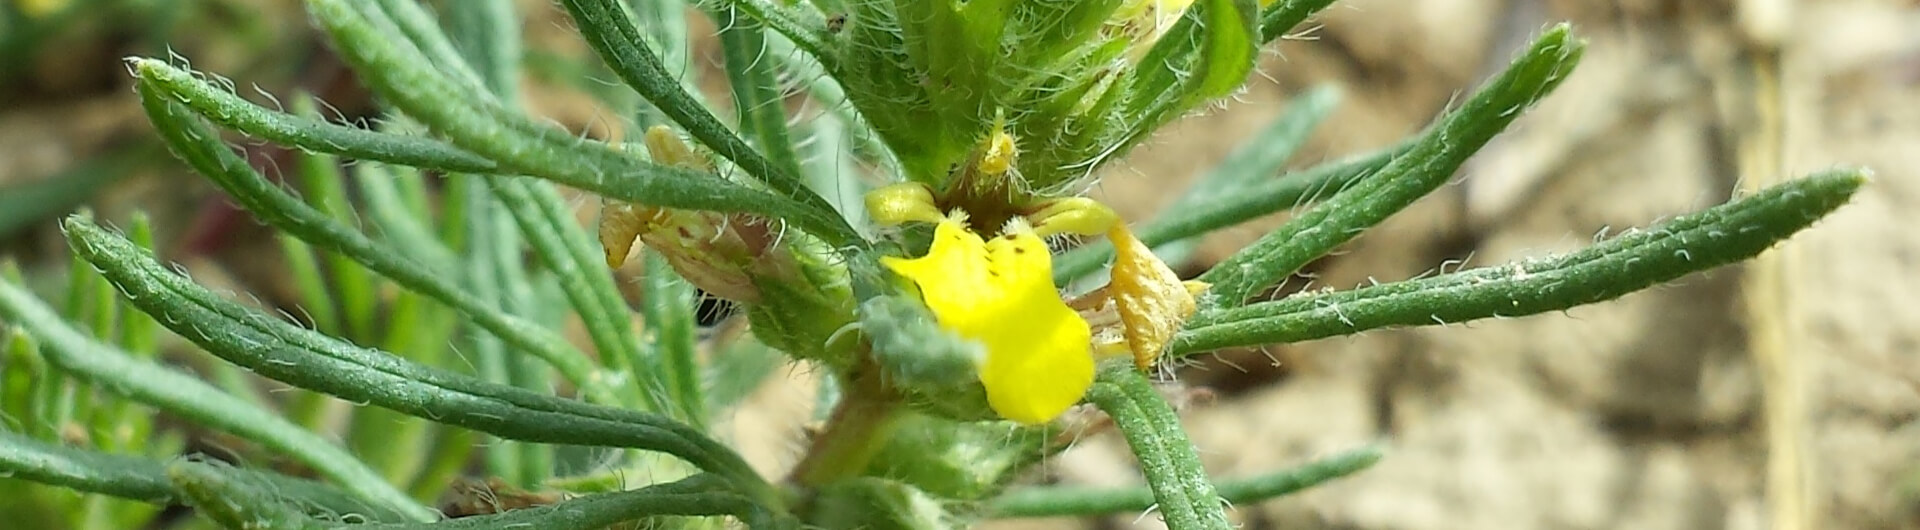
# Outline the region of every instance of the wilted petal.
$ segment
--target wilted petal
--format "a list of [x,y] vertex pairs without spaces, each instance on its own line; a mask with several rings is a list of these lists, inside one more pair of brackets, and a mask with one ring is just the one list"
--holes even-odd
[[1182,282],[1176,274],[1122,224],[1117,224],[1107,232],[1115,248],[1116,257],[1107,289],[1122,322],[1124,335],[1138,368],[1144,370],[1152,366],[1174,335],[1197,308],[1195,294],[1207,286],[1197,282]]

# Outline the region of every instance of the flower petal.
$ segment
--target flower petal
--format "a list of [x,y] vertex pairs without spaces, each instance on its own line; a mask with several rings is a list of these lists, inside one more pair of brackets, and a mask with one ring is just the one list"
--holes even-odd
[[883,258],[884,264],[919,287],[923,301],[942,326],[963,338],[981,343],[987,355],[977,368],[990,404],[1003,418],[1026,423],[1048,422],[1078,402],[1092,382],[1094,366],[1090,351],[1090,329],[1077,313],[1061,301],[1051,282],[1051,257],[1043,241],[1024,223],[1014,223],[1006,233],[987,242],[953,219],[939,223],[928,255],[917,259]]

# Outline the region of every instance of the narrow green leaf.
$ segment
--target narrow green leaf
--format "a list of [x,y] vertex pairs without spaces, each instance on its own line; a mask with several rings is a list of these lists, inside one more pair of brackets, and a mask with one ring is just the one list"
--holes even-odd
[[[482,303],[509,313],[527,309],[510,304],[504,285],[514,279],[503,277],[500,246],[519,244],[518,234],[513,230],[511,217],[490,189],[493,180],[475,176],[468,177],[486,180],[488,187],[473,186],[465,187],[463,196],[451,198],[465,203],[463,223],[467,225],[467,243],[462,260],[469,292]],[[507,350],[499,339],[485,334],[470,334],[464,344],[464,357],[472,364],[474,375],[484,381],[497,384],[511,384]],[[487,475],[500,477],[514,484],[521,484],[520,443],[495,439],[488,439],[481,451]],[[622,380],[617,371],[609,379],[617,381]]]
[[520,231],[533,246],[540,259],[555,272],[562,290],[585,326],[603,362],[612,372],[611,377],[631,382],[624,386],[632,393],[626,402],[629,406],[646,407],[657,412],[677,414],[676,408],[662,390],[667,387],[658,362],[641,355],[638,337],[632,328],[627,307],[597,246],[575,222],[569,207],[552,187],[540,183],[491,178],[486,183],[501,204],[510,212]]
[[[844,129],[847,140],[840,143],[851,143],[855,154],[889,172],[898,174],[900,165],[867,120],[848,98],[845,89],[838,80],[828,75],[820,63],[798,49],[791,41],[780,35],[769,35],[766,41],[768,51],[766,58],[780,63],[786,78],[795,80],[829,114],[838,118],[837,128]],[[849,207],[835,202],[835,206],[845,215],[865,212],[863,207]],[[814,188],[832,202],[838,199],[819,186],[817,180],[811,182]],[[841,171],[851,171],[852,165],[839,166]],[[813,156],[803,156],[803,164],[812,161]],[[863,222],[849,221],[856,226],[863,226]],[[820,142],[820,136],[816,131],[814,142]]]
[[745,16],[736,8],[723,7],[709,11],[718,26],[724,61],[739,128],[751,143],[779,170],[796,177],[802,174],[799,161],[787,125],[788,120],[782,85],[775,72],[776,61],[768,58],[764,27],[758,20]]
[[[90,337],[110,337],[114,335],[120,308],[111,284],[96,271],[82,263],[71,263],[66,313],[69,320],[80,325],[83,332]],[[84,429],[89,438],[110,439],[101,423],[101,410],[108,408],[111,398],[86,385],[68,384],[61,389],[60,399],[55,402],[57,425],[65,437],[66,428]],[[79,215],[92,217],[91,210],[83,210]],[[77,378],[77,374],[62,374]]]
[[[1102,47],[1106,39],[1098,33],[1106,27],[1124,0],[1086,0],[1080,1],[1023,2],[1016,7],[1014,28],[1009,28],[1008,43],[1010,57],[1002,64],[1003,68],[1013,65],[1041,68],[1048,76],[1058,68],[1065,67],[1094,48]],[[1020,86],[1032,83],[1015,83]]]
[[1129,364],[1112,363],[1102,368],[1086,397],[1112,418],[1138,460],[1160,512],[1171,529],[1229,529],[1222,501],[1201,463],[1195,448],[1180,424],[1177,414],[1146,378]]
[[[1151,510],[1156,502],[1151,489],[1144,487],[1119,488],[1079,487],[1029,487],[1008,492],[990,501],[985,511],[988,517],[1003,518],[1079,516],[1090,516]],[[1216,481],[1216,489],[1227,504],[1242,507],[1294,493],[1372,467],[1382,456],[1382,450],[1376,446],[1368,446],[1311,462],[1294,468],[1250,477]]]
[[856,158],[858,141],[850,135],[859,134],[849,129],[843,118],[844,114],[826,113],[811,118],[802,125],[808,138],[802,145],[802,167],[811,187],[828,199],[849,223],[859,226],[867,226],[867,214],[863,199],[868,190],[860,163]]
[[[555,252],[560,233],[577,236],[566,241],[585,240],[572,218],[558,219],[539,216],[540,205],[528,199],[532,197],[560,202],[550,183],[531,181],[509,181],[489,177],[488,188],[492,195],[485,214],[474,220],[490,225],[470,243],[486,239],[486,245],[476,245],[469,255],[478,268],[490,269],[490,273],[473,275],[472,288],[490,282],[496,305],[523,316],[534,312],[530,279],[520,254],[523,240],[531,239],[550,267],[567,272],[562,278],[605,276],[575,263],[583,253],[592,258],[591,248],[574,248],[574,253]],[[522,42],[512,0],[479,0],[448,10],[452,44],[461,58],[446,58],[445,62],[463,62],[473,66],[487,92],[510,107],[517,106]],[[487,456],[494,473],[520,485],[538,484],[552,473],[552,448],[539,444],[507,442],[487,446]],[[552,393],[549,371],[530,356],[507,355],[497,342],[491,345],[483,366],[502,374],[488,374],[490,379],[541,393]],[[603,359],[628,355],[632,344],[605,340],[605,304],[587,303],[575,303],[575,310],[586,319]],[[503,190],[517,190],[521,198],[516,200]],[[512,233],[514,223],[519,225],[519,234]]]
[[[318,252],[305,242],[287,232],[279,232],[274,235],[278,242],[298,299],[296,310],[307,317],[316,330],[343,330],[325,279],[317,260]],[[285,416],[305,429],[317,431],[323,430],[332,403],[325,395],[303,392],[291,397],[284,407]],[[228,385],[222,384],[222,388],[232,392]]]
[[774,518],[746,498],[728,491],[724,481],[709,475],[696,475],[679,481],[627,491],[590,495],[555,504],[509,511],[504,513],[455,519],[431,524],[386,524],[355,526],[356,530],[460,529],[477,530],[512,530],[530,528],[549,530],[597,530],[624,522],[659,516],[712,516],[731,515],[739,518],[751,528],[773,528]]
[[161,324],[215,354],[267,377],[353,401],[386,407],[414,416],[522,441],[644,449],[672,454],[708,471],[726,476],[757,500],[777,502],[777,495],[737,454],[699,432],[661,415],[566,400],[415,364],[381,351],[360,347],[275,319],[223,299],[188,281],[117,237],[82,219],[69,218],[64,227],[75,252],[98,267],[142,310],[172,316]]
[[[1312,168],[1285,174],[1276,179],[1254,184],[1233,194],[1190,209],[1168,209],[1152,220],[1135,228],[1136,236],[1149,245],[1157,246],[1200,236],[1280,211],[1309,204],[1326,197],[1377,171],[1406,151],[1410,143],[1319,165]],[[1092,273],[1113,256],[1111,243],[1103,240],[1067,252],[1055,259],[1055,282],[1062,285]]]
[[[389,483],[408,484],[426,464],[433,429],[429,423],[415,419],[382,408],[363,407],[353,410],[348,438],[349,447],[368,465],[382,473]],[[453,338],[444,333],[429,339],[425,335],[439,328],[431,328],[424,322],[437,307],[429,308],[426,297],[410,291],[402,291],[396,295],[382,322],[385,334],[379,343],[381,348],[422,364],[433,365]],[[517,356],[539,364],[537,373],[544,374],[547,367],[531,355]]]
[[[765,0],[723,0],[725,5],[742,11],[765,24],[770,28],[786,37],[825,67],[828,72],[839,75],[838,65],[842,60],[831,43],[834,39],[833,31],[829,29],[826,18],[822,13],[803,3],[787,2],[783,5]],[[834,15],[847,15],[844,11]]]
[[[1162,35],[1159,41],[1137,62],[1150,70],[1141,75],[1148,78],[1136,85],[1151,93],[1161,92],[1174,83],[1175,78],[1167,66],[1186,63],[1192,55],[1198,52],[1203,41],[1195,36],[1196,32],[1203,31],[1202,17],[1190,6],[1187,13]],[[1307,18],[1331,5],[1336,0],[1280,0],[1258,11],[1258,46],[1264,46],[1283,36]]]
[[175,461],[165,467],[166,476],[186,503],[196,509],[198,514],[226,528],[237,530],[260,528],[289,529],[318,529],[323,527],[322,523],[309,517],[275,495],[263,484],[248,480],[243,476],[230,472],[230,466],[216,461],[197,461],[189,459]]
[[418,171],[390,168],[378,163],[362,162],[354,166],[354,179],[363,201],[362,214],[378,228],[381,236],[392,248],[406,252],[409,258],[432,270],[448,270],[458,266],[453,253],[426,223],[433,213],[426,205],[408,197],[416,192],[407,189],[420,190],[424,188],[424,178]]
[[[628,0],[627,5],[635,14],[638,27],[646,37],[651,49],[659,50],[658,56],[665,72],[679,79],[683,87],[698,87],[699,70],[694,61],[687,24],[687,0]],[[698,97],[697,91],[689,90],[689,94]]]
[[1175,27],[1170,29],[1140,61],[1137,72],[1130,85],[1125,115],[1132,125],[1122,146],[1129,145],[1201,102],[1230,94],[1242,84],[1253,68],[1258,50],[1258,4],[1253,0],[1196,0]]
[[1281,0],[1270,5],[1261,13],[1260,26],[1261,45],[1268,44],[1283,37],[1312,15],[1333,4],[1335,0]]
[[[151,450],[151,430],[154,415],[131,400],[114,399],[104,402],[92,419],[95,446],[111,451],[124,451]],[[108,302],[114,305],[119,320],[113,345],[133,357],[140,359],[154,359],[157,355],[158,325],[151,317],[115,300]],[[129,231],[130,240],[141,248],[151,250],[153,237],[150,219],[142,213],[132,215]],[[112,510],[110,503],[102,510]]]
[[[538,313],[533,294],[534,276],[529,272],[523,255],[526,237],[525,223],[521,222],[520,208],[501,201],[496,189],[490,189],[495,214],[489,229],[491,255],[479,258],[482,262],[491,263],[493,270],[489,277],[498,285],[497,299],[500,306],[525,317]],[[548,445],[510,441],[487,448],[494,453],[513,452],[513,467],[500,473],[517,484],[536,485],[547,479],[552,473],[552,448]],[[513,354],[503,350],[504,358],[501,365],[506,371],[499,381],[540,394],[554,394],[551,371],[531,356]],[[531,180],[523,182],[527,188],[552,192],[551,184]],[[563,223],[560,228],[578,230],[570,219],[550,222]],[[602,347],[598,350],[604,355],[618,355],[617,350]],[[523,227],[516,233],[516,222]]]
[[1200,313],[1172,343],[1171,354],[1180,355],[1240,345],[1289,343],[1386,327],[1455,323],[1490,317],[1513,317],[1560,310],[1614,298],[1692,273],[1750,258],[1807,226],[1845,203],[1868,178],[1863,170],[1837,170],[1783,183],[1747,197],[1604,242],[1560,258],[1532,260],[1338,292],[1296,296],[1213,313]]
[[[417,518],[432,520],[434,511],[409,500],[346,451],[264,409],[224,393],[190,375],[170,370],[147,360],[138,359],[93,340],[72,327],[23,288],[8,282],[0,282],[0,314],[28,330],[43,342],[42,351],[51,365],[102,388],[204,425],[238,435],[295,458],[369,502],[380,504]],[[142,251],[125,240],[115,239],[113,243],[120,252],[138,254]],[[170,327],[189,326],[189,322],[164,322]],[[181,315],[159,312],[173,318]],[[73,223],[87,223],[74,218]]]
[[47,425],[40,413],[46,409],[43,396],[48,395],[41,387],[52,383],[46,362],[31,337],[23,329],[16,327],[7,327],[6,360],[0,366],[0,400],[0,422],[9,430],[50,438],[53,428]]
[[[375,279],[369,271],[348,257],[336,252],[325,252],[318,257],[326,263],[327,297],[336,301],[345,328],[324,330],[370,344],[377,340],[376,319],[381,310]],[[359,223],[358,215],[345,189],[344,175],[336,158],[330,155],[298,150],[294,153],[296,182],[305,202],[340,224],[357,231]],[[295,98],[293,105],[296,114],[310,116],[318,115],[312,97],[303,94]]]
[[697,294],[692,286],[684,281],[659,253],[648,251],[646,255],[642,312],[644,322],[664,376],[664,388],[678,408],[674,413],[697,426],[704,424],[707,419],[701,379],[701,366],[698,360],[695,310],[698,306]]
[[400,33],[379,29],[392,26],[383,14],[351,0],[308,0],[310,10],[365,82],[386,100],[460,147],[503,163],[503,168],[492,172],[529,175],[631,202],[684,209],[751,212],[785,220],[837,247],[859,244],[859,234],[815,198],[811,203],[770,194],[688,170],[675,169],[644,162],[604,144],[581,139],[552,127],[533,123],[525,116],[502,108],[491,98],[448,98],[465,90],[460,83],[422,65],[431,63],[416,49],[401,46]]
[[[1260,183],[1262,179],[1279,173],[1284,165],[1305,141],[1315,126],[1325,119],[1340,99],[1340,93],[1334,85],[1324,85],[1297,97],[1285,112],[1261,131],[1237,148],[1163,211],[1187,213],[1241,194]],[[1198,240],[1187,239],[1153,247],[1156,254],[1169,263],[1184,261],[1197,246]]]
[[36,386],[38,394],[32,397],[31,401],[35,407],[31,414],[40,428],[38,435],[48,440],[59,439],[62,435],[62,431],[74,418],[76,384],[55,365],[50,364],[50,369],[44,372],[46,377],[40,380]]
[[[88,332],[94,336],[110,336],[115,326],[116,309],[115,294],[112,287],[97,271],[80,262],[70,263],[67,290],[63,314],[72,321],[83,324]],[[93,216],[92,210],[84,209],[77,214],[89,218]],[[87,409],[85,402],[76,405],[81,412]]]
[[170,502],[175,495],[158,462],[142,458],[85,451],[29,438],[7,430],[0,430],[0,468],[11,478],[21,479],[75,490],[155,503]]
[[[151,316],[135,311],[126,311],[122,310],[119,321],[117,343],[122,349],[142,358],[154,358],[158,353],[158,325]],[[128,230],[129,239],[137,246],[150,250],[155,248],[152,222],[149,216],[143,212],[137,211],[132,214]]]
[[1323,85],[1296,97],[1284,112],[1231,153],[1209,173],[1203,176],[1167,209],[1171,211],[1184,211],[1239,194],[1271,175],[1277,174],[1308,137],[1316,126],[1328,116],[1341,99],[1341,93],[1335,85]]
[[548,329],[504,313],[472,296],[460,284],[445,277],[447,272],[429,270],[406,258],[407,253],[372,241],[363,234],[336,222],[291,196],[256,173],[213,133],[195,119],[186,108],[162,98],[147,82],[137,83],[149,118],[177,153],[199,172],[215,182],[261,219],[312,244],[342,254],[403,286],[445,303],[508,343],[553,365],[559,372],[591,398],[608,403],[619,403],[592,361]]
[[104,530],[112,528],[124,527],[124,525],[115,525],[114,517],[118,507],[123,506],[132,506],[146,509],[150,514],[156,511],[152,506],[135,503],[130,503],[107,496],[92,495],[81,497],[78,508],[75,527],[89,530],[98,529]]
[[[792,166],[783,166],[755,151],[690,96],[665,70],[659,59],[646,45],[638,29],[616,0],[564,0],[563,2],[589,44],[604,61],[627,83],[696,139],[785,197],[816,213],[833,212],[820,196],[809,191]],[[836,223],[806,227],[835,246],[854,244],[862,241],[855,231],[836,217]],[[769,20],[752,13],[779,29],[778,20]],[[751,2],[734,3],[746,10]]]
[[1005,53],[1002,40],[1006,30],[1005,22],[1011,11],[1009,0],[978,0],[966,2],[893,2],[903,39],[905,53],[915,66],[940,122],[919,124],[963,137],[971,144],[995,118],[998,111],[994,98],[1004,93],[1005,81],[990,76]]
[[[444,94],[448,96],[476,100],[483,99],[502,104],[486,107],[491,111],[504,111],[509,104],[504,100],[492,98],[493,92],[488,85],[490,81],[483,76],[462,50],[442,28],[436,16],[427,6],[416,0],[349,0],[357,6],[381,32],[398,39],[383,44],[396,47],[403,46],[410,49],[420,61],[415,66],[431,66],[435,72],[444,75],[458,92]],[[491,29],[480,28],[478,39],[490,38]],[[533,130],[530,123],[514,123],[524,130]],[[455,13],[455,21],[461,20],[461,13]],[[499,66],[489,57],[489,64]]]
[[520,63],[523,46],[519,31],[519,20],[511,0],[465,0],[457,7],[446,9],[453,46],[478,75],[484,87],[497,98],[511,106],[518,98],[519,91]]
[[282,256],[299,301],[297,307],[311,322],[316,329],[331,330],[343,330],[333,304],[333,300],[316,256],[317,252],[310,246],[296,237],[284,232],[275,235],[282,252]]
[[427,444],[430,440],[431,430],[426,422],[387,409],[364,407],[352,410],[345,444],[366,466],[378,473],[385,482],[396,484],[407,484],[425,467]]
[[[687,26],[687,0],[627,0],[625,4],[636,18],[636,26],[645,38],[646,47],[658,51],[662,70],[679,82],[684,92],[701,103],[703,107],[712,108],[702,95],[699,88],[700,66],[694,62]],[[615,108],[634,108],[633,118],[635,130],[644,130],[656,125],[670,125],[673,119],[624,85],[614,86],[595,83],[595,91],[624,101]],[[593,74],[611,73],[602,62],[595,60]]]
[[1549,29],[1505,71],[1444,120],[1439,126],[1420,138],[1406,154],[1393,160],[1386,167],[1295,217],[1198,278],[1213,285],[1209,295],[1220,307],[1237,307],[1261,289],[1290,274],[1442,185],[1464,161],[1526,109],[1562,82],[1580,59],[1585,44],[1573,38],[1566,24]]
[[[163,463],[152,459],[87,451],[33,439],[0,429],[0,472],[15,478],[81,491],[164,505],[179,501],[182,497],[169,480]],[[369,503],[329,485],[272,473],[238,469],[229,472],[248,476],[252,480],[269,485],[268,489],[316,517],[347,521],[398,522],[410,520],[414,517],[378,504]]]
[[452,172],[484,172],[497,169],[498,165],[490,160],[430,138],[387,133],[335,124],[268,110],[245,100],[231,92],[200,79],[193,73],[153,59],[128,58],[136,76],[148,87],[220,125],[262,139],[311,151],[367,160]]
[[1202,15],[1206,22],[1206,34],[1196,65],[1199,71],[1183,82],[1182,95],[1193,101],[1215,98],[1230,94],[1242,85],[1253,68],[1258,50],[1258,4],[1253,0],[1201,0],[1194,11]]
[[826,72],[859,97],[848,100],[880,135],[878,139],[896,156],[900,178],[930,184],[938,184],[945,180],[950,164],[964,157],[983,130],[946,122],[933,106],[932,96],[924,84],[924,66],[916,61],[905,35],[902,17],[891,0],[860,0],[844,4],[846,10],[835,14],[844,22],[831,44],[845,59],[837,64],[822,65]]

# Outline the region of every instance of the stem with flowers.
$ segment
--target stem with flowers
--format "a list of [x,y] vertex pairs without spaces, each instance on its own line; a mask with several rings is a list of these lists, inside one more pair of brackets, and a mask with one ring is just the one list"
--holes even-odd
[[[207,75],[158,59],[128,59],[142,107],[176,156],[279,232],[311,321],[296,322],[210,291],[169,267],[144,235],[123,236],[82,215],[62,223],[77,263],[69,306],[55,309],[14,274],[0,283],[0,321],[12,331],[0,373],[0,406],[23,424],[0,433],[0,471],[46,486],[151,504],[182,504],[222,527],[581,528],[712,525],[723,516],[755,528],[949,528],[992,518],[1153,512],[1175,529],[1227,528],[1231,511],[1361,471],[1384,455],[1376,446],[1285,470],[1234,478],[1211,475],[1153,377],[1169,357],[1403,327],[1543,313],[1594,303],[1758,254],[1841,206],[1867,181],[1864,169],[1813,174],[1569,254],[1400,282],[1253,303],[1260,292],[1443,185],[1475,151],[1569,77],[1585,46],[1566,25],[1547,28],[1502,72],[1423,133],[1370,154],[1283,174],[1288,155],[1339,100],[1336,89],[1313,90],[1158,219],[1129,220],[1078,192],[1164,125],[1238,91],[1265,48],[1332,0],[1155,0],[900,2],[857,0],[562,0],[595,58],[576,71],[619,79],[626,88],[598,92],[632,127],[631,142],[584,138],[525,114],[518,100],[522,48],[513,1],[478,0],[436,11],[414,0],[305,0],[311,16],[387,112],[372,129],[268,109]],[[789,362],[820,374],[829,412],[784,480],[755,470],[715,430],[756,383]],[[138,436],[156,428],[131,403],[250,441],[311,468],[316,479],[171,456],[179,444],[77,446],[59,433],[74,422],[127,422]],[[1116,490],[1022,485],[1050,454],[1115,430],[1138,458],[1146,487]],[[1198,277],[1182,278],[1166,262],[1199,235],[1296,207],[1288,222]],[[686,13],[718,21],[732,109],[710,109],[691,75]],[[276,185],[224,142],[215,127],[303,151],[304,197]],[[207,382],[151,359],[160,327],[214,358]],[[696,291],[738,306],[737,317],[707,338],[694,330]],[[567,193],[598,197],[596,226],[573,223]],[[645,256],[637,301],[618,289],[635,248]],[[426,504],[475,482],[489,493],[442,510]],[[301,390],[290,399],[263,395],[255,375]],[[789,103],[804,97],[825,109],[794,122]],[[560,333],[569,317],[581,320],[584,342]],[[1065,235],[1097,241],[1072,250]]]

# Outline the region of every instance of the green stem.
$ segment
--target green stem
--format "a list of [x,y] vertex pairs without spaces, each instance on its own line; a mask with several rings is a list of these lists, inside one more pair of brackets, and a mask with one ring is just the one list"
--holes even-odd
[[844,392],[825,426],[794,471],[793,481],[804,487],[815,488],[840,480],[863,475],[871,459],[884,448],[886,439],[904,411],[898,398],[879,381],[876,368],[855,373],[845,387]]

